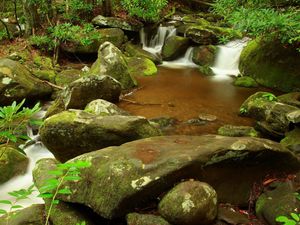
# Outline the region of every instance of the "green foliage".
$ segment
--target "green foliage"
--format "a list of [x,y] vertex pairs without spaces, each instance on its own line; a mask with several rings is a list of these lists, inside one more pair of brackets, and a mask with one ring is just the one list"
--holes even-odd
[[[299,11],[293,7],[280,8],[276,7],[284,1],[258,0],[243,1],[227,0],[218,0],[213,4],[214,12],[223,16],[228,22],[241,31],[255,37],[259,36],[268,37],[279,39],[285,44],[299,44],[300,36],[300,25],[299,21],[300,17]],[[292,1],[299,4],[299,0]],[[291,0],[289,4],[293,4]]]
[[31,109],[23,106],[25,99],[18,104],[15,101],[9,106],[0,107],[0,143],[2,144],[11,142],[15,143],[21,141],[28,140],[29,138],[25,133],[27,125],[40,125],[42,121],[33,119],[33,115],[41,110],[39,102]]
[[125,10],[127,10],[131,16],[136,16],[145,20],[145,21],[154,22],[158,20],[159,19],[159,15],[162,9],[167,5],[168,1],[166,0],[122,0],[122,2],[121,3]]
[[[41,197],[45,199],[49,199],[51,200],[50,205],[48,209],[46,221],[45,225],[48,225],[50,216],[52,211],[53,207],[59,203],[59,200],[56,199],[57,195],[61,194],[62,195],[67,195],[72,194],[72,192],[66,185],[64,188],[63,183],[66,181],[71,181],[75,182],[80,180],[81,179],[80,174],[80,169],[88,167],[91,165],[90,162],[84,161],[77,161],[69,163],[59,164],[58,164],[55,170],[53,170],[49,171],[49,174],[53,176],[51,178],[46,180],[44,185],[39,189],[40,193],[39,197]],[[85,222],[84,222],[80,224],[85,224]]]
[[7,32],[3,29],[1,30],[0,31],[0,41],[1,41],[8,38],[7,36]]
[[30,187],[26,189],[22,189],[15,191],[9,192],[8,194],[13,197],[14,197],[15,200],[14,201],[4,200],[0,200],[0,204],[2,204],[9,205],[10,207],[8,211],[3,209],[0,209],[0,215],[6,216],[6,225],[8,225],[11,218],[12,217],[17,215],[16,213],[12,214],[12,210],[18,209],[22,209],[23,207],[22,205],[16,204],[21,200],[26,199],[34,192],[33,187],[34,189],[34,185],[31,185]]
[[[290,213],[290,218],[286,216],[277,216],[275,221],[278,222],[282,223],[284,225],[295,225],[300,224],[300,214],[298,213]],[[299,193],[295,193],[296,199],[299,200],[300,200],[300,195]]]
[[246,114],[247,113],[247,109],[243,107],[241,107],[239,111],[241,115]]
[[271,93],[265,93],[267,94],[263,94],[262,97],[263,98],[269,101],[277,101],[277,97]]
[[92,12],[93,6],[91,3],[88,3],[84,1],[80,0],[70,0],[69,6],[69,11],[67,12],[65,12],[64,16],[65,18],[70,20],[71,21],[81,21],[82,14],[83,15],[87,15],[87,14]]
[[36,47],[44,51],[48,50],[52,50],[53,49],[55,44],[53,40],[49,36],[45,35],[37,36],[39,35],[34,35],[29,38],[29,42],[31,45]]

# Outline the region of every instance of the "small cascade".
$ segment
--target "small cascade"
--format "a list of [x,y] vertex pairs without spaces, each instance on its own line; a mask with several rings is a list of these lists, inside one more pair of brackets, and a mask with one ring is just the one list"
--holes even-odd
[[166,39],[172,36],[176,35],[176,28],[173,26],[166,26],[168,27],[163,26],[159,26],[157,30],[157,32],[153,37],[151,34],[150,39],[144,29],[145,28],[141,29],[140,34],[140,39],[144,50],[154,54],[160,54]]
[[225,45],[218,46],[218,51],[216,59],[213,67],[211,68],[213,71],[217,76],[225,76],[232,75],[237,76],[240,72],[238,68],[239,64],[239,60],[241,53],[243,49],[247,44],[249,40],[249,38],[245,38],[241,40],[235,40],[230,42]]
[[193,51],[194,47],[189,47],[186,52],[184,56],[180,58],[173,61],[164,61],[162,65],[163,66],[174,68],[189,67],[197,67],[197,66],[193,61],[192,59],[193,55]]
[[[32,141],[35,142],[33,145],[30,145],[24,149],[25,155],[29,158],[29,162],[27,170],[25,174],[14,177],[5,183],[0,185],[0,200],[10,200],[12,203],[15,199],[11,196],[7,193],[9,192],[22,189],[26,189],[32,185],[33,183],[32,171],[34,168],[37,161],[43,158],[54,158],[53,154],[49,152],[47,148],[39,141],[39,135],[33,135],[33,132],[31,128],[28,128],[27,132]],[[44,203],[43,198],[37,197],[39,193],[35,188],[35,191],[26,199],[18,201],[18,205],[25,207],[29,206],[33,204]],[[9,210],[10,205],[5,205],[1,205],[1,209]],[[44,115],[46,111],[41,111],[39,117]]]

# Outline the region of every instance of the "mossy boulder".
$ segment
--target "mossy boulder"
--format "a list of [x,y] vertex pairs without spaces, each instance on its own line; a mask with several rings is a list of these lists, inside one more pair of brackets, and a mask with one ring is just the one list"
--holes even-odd
[[223,136],[238,137],[247,137],[245,136],[254,137],[258,137],[259,135],[259,134],[253,127],[247,126],[240,126],[228,125],[224,125],[218,129],[218,134]]
[[200,73],[206,76],[213,76],[215,75],[213,71],[209,65],[204,65],[206,66],[199,66],[198,69]]
[[212,45],[207,45],[209,46],[199,46],[194,48],[193,51],[192,59],[195,64],[202,66],[212,66],[214,62],[216,53],[216,47]]
[[216,33],[210,29],[206,27],[200,26],[191,26],[189,27],[188,27],[185,33],[186,33],[186,37],[190,38],[194,43],[202,45],[207,45],[216,44],[218,39]]
[[138,76],[152,76],[157,74],[158,70],[155,64],[150,59],[146,58],[132,57],[127,57],[126,60],[128,64],[129,68],[129,72],[133,77]]
[[184,37],[176,36],[170,36],[165,42],[162,48],[162,58],[169,61],[172,60],[174,60],[179,57],[183,55],[185,55],[184,54],[189,46],[189,39]]
[[286,114],[287,120],[292,123],[295,124],[296,124],[300,125],[300,109],[293,111]]
[[24,66],[17,62],[6,58],[0,58],[0,77],[1,81],[0,86],[0,94],[1,92],[0,101],[0,105],[6,105],[10,104],[14,101],[20,101],[25,98],[31,99],[32,100],[37,99],[41,99],[49,96],[52,92],[52,88],[47,84],[32,75]]
[[159,212],[166,220],[172,224],[177,225],[198,225],[200,220],[202,225],[210,224],[214,221],[217,216],[217,193],[211,186],[206,183],[197,181],[187,181],[181,183],[177,185],[165,195],[159,204]]
[[0,146],[0,172],[1,170],[0,184],[1,184],[7,181],[13,177],[18,175],[23,174],[27,171],[27,167],[29,162],[28,158],[26,156],[16,149],[12,147],[4,145]]
[[275,95],[267,92],[257,92],[249,97],[242,105],[240,109],[240,114],[248,116],[254,118],[259,122],[257,124],[259,129],[263,132],[275,138],[283,137],[285,132],[289,131],[290,126],[291,122],[286,115],[297,110],[298,108],[287,104],[279,103]]
[[[19,225],[38,225],[45,224],[46,220],[46,216],[45,207],[43,204],[34,204],[29,207],[25,208],[24,209],[12,212],[8,219],[6,214],[6,216],[4,216],[0,217],[0,224]],[[7,222],[7,218],[9,222],[8,224]]]
[[300,128],[298,127],[295,128],[295,129],[285,134],[285,138],[280,141],[281,144],[285,147],[289,149],[295,153],[298,154],[300,153]]
[[284,46],[278,41],[274,40],[256,39],[249,42],[243,50],[241,54],[239,68],[242,74],[253,78],[260,84],[264,86],[276,89],[285,92],[296,91],[300,91],[300,63],[299,65],[300,52],[296,50],[296,47],[288,45]]
[[278,96],[278,101],[279,101],[286,104],[294,106],[300,108],[300,92],[292,92],[290,93],[289,93]]
[[124,18],[112,17],[105,17],[101,15],[99,15],[94,18],[93,17],[92,23],[97,26],[102,27],[106,27],[119,28],[123,30],[132,31],[138,32],[143,26],[143,24],[139,22],[131,23],[128,21],[124,20]]
[[[296,156],[278,143],[269,140],[249,137],[227,137],[212,135],[204,136],[167,136],[153,137],[126,143],[120,146],[113,146],[83,154],[69,161],[82,160],[91,162],[91,167],[81,169],[81,180],[75,182],[67,181],[62,186],[67,186],[73,193],[69,195],[57,195],[58,199],[68,202],[83,204],[90,207],[94,212],[107,219],[123,217],[137,208],[147,207],[162,194],[184,179],[191,179],[200,180],[209,184],[218,192],[218,201],[222,203],[230,203],[244,206],[248,206],[248,201],[254,182],[261,182],[267,174],[294,173],[299,169],[299,161]],[[67,141],[81,151],[88,148],[83,143],[94,143],[105,135],[98,129],[96,135],[93,127],[98,127],[99,121],[114,121],[115,125],[109,125],[110,133],[104,140],[113,139],[122,125],[118,116],[97,117],[93,115],[88,129],[76,129],[80,127],[84,118],[74,115],[70,116],[71,111],[60,114],[46,120],[41,136],[44,141],[46,126],[48,130],[45,144],[47,145],[48,140],[58,147],[58,154],[63,152],[70,153],[70,146],[66,146]],[[40,175],[47,174],[48,170],[36,165]],[[121,135],[126,138],[133,133],[132,129]],[[61,115],[71,122],[59,122]],[[40,182],[45,179],[35,175],[34,180]],[[72,135],[81,132],[81,137]],[[72,124],[72,120],[76,122],[71,126],[66,123]]]
[[80,110],[68,110],[52,116],[46,119],[40,130],[41,140],[45,145],[54,155],[59,161],[66,161],[84,153],[110,146],[120,145],[126,142],[134,140],[153,136],[157,136],[161,134],[159,130],[151,125],[148,120],[142,117],[117,115],[109,116],[94,115]]
[[52,59],[50,57],[38,55],[34,55],[33,58],[33,62],[35,67],[39,69],[49,70],[53,70],[54,68],[52,63]]
[[113,102],[118,102],[121,91],[121,84],[113,78],[109,76],[103,75],[93,75],[91,74],[74,81],[70,84],[61,92],[59,97],[55,101],[49,108],[47,111],[46,116],[47,117],[63,111],[67,109],[84,109],[87,104],[92,101],[98,99],[102,99]]
[[164,219],[160,216],[148,214],[131,213],[126,216],[127,224],[130,225],[171,225]]
[[125,57],[121,51],[115,46],[111,43],[109,42],[105,42],[99,47],[98,54],[98,58],[95,63],[91,66],[90,72],[94,74],[106,74],[114,78],[120,82],[121,84],[123,89],[128,89],[132,88],[137,85],[137,84],[134,78],[130,75],[128,65],[126,61]]
[[126,52],[128,56],[132,57],[147,58],[152,61],[156,64],[160,64],[162,63],[162,59],[158,56],[144,50],[140,47],[129,42],[128,41],[125,45],[125,52]]
[[122,43],[124,42],[125,38],[124,32],[121,29],[117,28],[103,28],[105,29],[101,29],[97,30],[99,38],[97,40],[93,40],[91,44],[84,45],[79,41],[68,41],[62,44],[61,46],[62,50],[69,53],[82,54],[96,54],[98,51],[100,45],[108,41],[118,47],[121,47]]
[[45,70],[35,69],[33,70],[32,71],[33,75],[38,78],[42,80],[45,80],[50,82],[55,83],[56,77],[57,75],[55,71],[53,70]]
[[265,187],[262,194],[261,194],[256,202],[256,214],[259,219],[266,224],[277,225],[276,218],[279,216],[285,216],[290,217],[290,213],[296,213],[296,214],[300,213],[300,202],[297,198],[297,195],[294,193],[297,191],[294,187],[292,181],[288,181],[284,182],[272,182],[269,186]]
[[90,113],[96,115],[102,116],[121,115],[129,115],[129,113],[123,110],[114,104],[102,99],[98,99],[93,101],[88,104],[87,105],[84,110],[85,112]]
[[83,76],[83,72],[81,70],[73,69],[67,69],[69,70],[64,70],[59,73],[55,78],[55,83],[60,86],[64,86],[68,85],[74,81],[81,78]]
[[234,85],[237,86],[249,88],[254,87],[258,87],[258,85],[256,81],[252,78],[247,76],[243,76],[241,77],[237,77],[234,82]]

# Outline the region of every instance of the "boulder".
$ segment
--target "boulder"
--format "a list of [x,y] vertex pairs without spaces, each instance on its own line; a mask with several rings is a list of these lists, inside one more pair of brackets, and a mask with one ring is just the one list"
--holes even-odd
[[8,105],[15,101],[20,101],[26,98],[31,100],[44,98],[51,95],[52,89],[50,86],[32,75],[24,66],[17,62],[3,57],[0,61],[0,77],[1,81],[0,86],[0,94],[1,92],[0,101],[0,105]]
[[56,72],[53,70],[49,70],[37,69],[33,69],[32,72],[33,75],[41,80],[45,80],[51,82],[51,83],[55,83],[56,76],[57,76]]
[[207,45],[216,44],[217,42],[217,36],[214,31],[206,27],[200,26],[191,26],[189,27],[188,27],[185,33],[186,33],[186,37],[190,38],[194,43],[201,45]]
[[285,138],[280,141],[281,144],[285,147],[289,149],[296,154],[299,154],[300,152],[300,128],[298,127],[295,128],[295,129],[285,134]]
[[[105,218],[111,218],[122,217],[137,208],[147,207],[150,202],[156,201],[157,197],[184,179],[191,179],[200,180],[209,184],[218,192],[218,201],[224,203],[231,203],[236,205],[247,206],[254,182],[261,182],[267,174],[278,175],[282,173],[289,174],[299,169],[299,162],[296,156],[278,143],[269,140],[249,137],[226,137],[214,135],[206,135],[204,136],[164,136],[148,138],[127,143],[120,146],[114,146],[81,155],[67,162],[72,162],[78,160],[89,161],[91,166],[81,170],[81,180],[76,182],[68,181],[64,183],[73,193],[67,196],[60,195],[56,196],[63,201],[83,204],[92,208],[94,212]],[[48,136],[49,140],[55,140],[60,151],[66,151],[64,144],[70,139],[76,148],[87,149],[81,143],[86,139],[94,137],[92,141],[94,142],[103,135],[97,136],[93,135],[93,129],[79,131],[87,135],[80,138],[69,138],[68,132],[76,130],[62,124],[65,130],[47,132],[53,137]],[[38,174],[48,174],[39,164],[44,163],[49,165],[49,161],[41,160],[36,168],[40,172],[35,173],[35,181],[44,180],[44,176],[39,178]],[[52,121],[59,117],[57,115],[46,120],[43,130]],[[60,140],[54,135],[63,133],[64,140]],[[111,130],[121,126],[118,120],[115,128],[109,126]],[[64,112],[66,118],[70,118],[70,112]],[[117,116],[103,117],[103,121]],[[98,124],[98,118],[93,120],[93,124]],[[76,124],[83,120],[79,119]],[[45,136],[42,131],[42,138]]]
[[300,108],[300,92],[290,92],[292,93],[288,93],[283,95],[278,96],[278,101],[279,101],[286,104],[294,106]]
[[249,42],[246,47],[242,51],[240,59],[239,68],[242,74],[248,76],[252,77],[260,84],[264,86],[276,89],[285,92],[296,91],[300,91],[300,64],[298,63],[300,56],[300,52],[296,50],[296,46],[286,45],[282,45],[280,41],[263,39],[256,39]]
[[206,183],[197,181],[187,181],[181,183],[177,185],[165,195],[159,204],[159,212],[166,220],[172,224],[177,225],[198,225],[201,220],[201,225],[210,224],[214,221],[217,216],[217,193],[211,186]]
[[0,180],[0,184],[1,184],[7,181],[13,177],[18,175],[25,174],[27,170],[27,168],[29,161],[27,157],[15,148],[6,145],[2,145],[0,148],[0,169],[1,173]]
[[[7,216],[8,215],[0,217],[0,224],[19,225],[38,225],[45,224],[46,220],[45,206],[42,204],[34,204],[29,207],[25,208],[24,209],[12,212],[8,219]],[[7,224],[7,218],[8,222]]]
[[121,29],[117,28],[104,28],[106,29],[101,29],[97,30],[99,38],[97,40],[93,40],[92,43],[88,44],[82,44],[81,42],[77,41],[68,41],[62,44],[61,45],[62,50],[69,53],[80,54],[96,54],[98,50],[100,45],[106,42],[109,42],[113,44],[118,47],[122,47],[121,46],[124,41],[125,37],[124,33]]
[[127,224],[130,225],[170,225],[167,221],[160,216],[148,214],[131,213],[126,216]]
[[55,83],[60,86],[66,86],[73,82],[74,81],[81,78],[83,76],[83,72],[81,70],[73,69],[67,69],[69,70],[64,70],[59,73],[55,78]]
[[117,115],[107,116],[95,115],[78,110],[68,110],[50,117],[46,119],[40,130],[41,140],[45,145],[54,155],[59,161],[65,161],[87,152],[97,150],[105,147],[119,145],[134,140],[154,136],[160,135],[160,131],[151,125],[148,120],[142,117]]
[[232,224],[236,225],[251,224],[251,222],[248,218],[247,214],[243,214],[237,210],[238,209],[234,206],[233,206],[226,204],[220,204],[218,208],[218,212],[217,219],[219,220],[212,224],[215,225],[223,225]]
[[189,46],[189,39],[184,37],[176,36],[170,36],[165,42],[162,48],[162,56],[163,60],[165,60],[169,61],[174,60],[183,55],[185,55],[184,54]]
[[258,125],[261,130],[266,133],[278,138],[284,136],[284,133],[288,131],[290,123],[291,123],[287,117],[287,114],[295,111],[299,108],[278,102],[276,97],[272,94],[267,92],[257,92],[249,97],[242,105],[240,109],[240,113],[247,116],[251,117],[259,121]]
[[125,57],[121,51],[115,46],[111,43],[109,42],[105,42],[99,47],[98,54],[98,58],[94,64],[92,66],[90,72],[94,74],[106,74],[114,78],[120,82],[122,86],[123,89],[128,89],[133,88],[137,84],[133,77],[130,75],[128,66]]
[[252,78],[247,76],[243,76],[241,77],[237,77],[234,82],[234,85],[237,86],[249,88],[254,87],[258,87],[258,85],[256,81]]
[[130,73],[132,77],[139,76],[151,76],[156,75],[158,70],[157,69],[156,65],[151,60],[147,58],[130,57],[125,60],[127,61],[129,68],[129,73]]
[[125,52],[126,52],[128,56],[132,57],[147,58],[152,61],[156,64],[160,64],[162,63],[162,59],[158,56],[144,50],[140,47],[129,42],[128,41],[125,45]]
[[287,120],[291,122],[291,123],[298,124],[300,123],[300,109],[293,111],[286,114]]
[[60,95],[50,107],[47,111],[46,117],[50,116],[63,111],[67,109],[84,109],[87,104],[92,101],[98,99],[102,99],[113,102],[118,102],[121,91],[121,87],[120,83],[113,78],[109,76],[103,75],[94,75],[90,74],[75,81],[70,84],[62,91]]
[[268,186],[264,188],[263,193],[259,197],[256,203],[256,214],[258,218],[266,224],[277,225],[276,218],[280,216],[285,216],[290,217],[290,213],[300,213],[300,202],[295,194],[297,190],[293,187],[293,183],[291,181],[281,182],[277,182],[272,183]]
[[252,127],[248,126],[240,126],[228,125],[224,125],[218,129],[218,134],[223,136],[238,137],[247,137],[245,136],[254,137],[258,137],[259,135],[257,131]]
[[214,62],[216,53],[216,47],[212,45],[207,45],[209,46],[199,46],[194,48],[193,51],[192,59],[195,64],[202,66],[212,66]]
[[129,115],[129,113],[123,110],[114,104],[102,99],[98,99],[93,101],[88,104],[87,105],[84,110],[85,112],[90,113],[96,115],[102,116],[121,115]]
[[143,26],[143,24],[139,22],[131,23],[129,21],[125,21],[124,18],[112,17],[105,17],[101,15],[99,15],[94,18],[93,17],[92,23],[97,26],[102,27],[106,27],[119,28],[123,30],[132,31],[138,32]]

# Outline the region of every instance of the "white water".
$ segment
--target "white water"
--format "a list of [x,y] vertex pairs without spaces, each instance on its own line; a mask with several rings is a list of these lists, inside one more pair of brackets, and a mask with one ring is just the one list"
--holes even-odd
[[211,68],[216,76],[219,77],[228,77],[226,76],[231,75],[238,76],[240,72],[238,68],[240,55],[244,47],[246,46],[249,39],[247,38],[243,38],[245,39],[232,41],[224,45],[218,46],[218,51],[216,59],[213,67]]
[[184,56],[180,58],[173,61],[163,61],[162,67],[163,66],[164,66],[172,68],[192,67],[199,67],[192,61],[193,53],[193,47],[189,47],[186,52]]
[[[24,151],[29,159],[29,164],[27,170],[25,174],[14,177],[5,183],[0,186],[0,200],[9,200],[12,202],[16,199],[7,193],[9,192],[22,189],[26,189],[32,185],[33,183],[32,171],[34,168],[36,163],[39,159],[46,158],[55,158],[43,145],[40,141],[38,141],[39,136],[37,135],[34,136],[31,129],[28,129],[28,135],[31,139],[36,141],[35,144],[29,146],[24,149]],[[38,192],[36,188],[35,191],[26,199],[22,200],[17,203],[18,205],[22,205],[23,207],[27,207],[33,204],[44,203],[41,197],[37,197]],[[9,205],[0,204],[1,209],[9,210]],[[41,114],[45,113],[43,110]]]
[[176,35],[176,28],[173,26],[163,27],[165,26],[159,26],[157,32],[156,36],[155,34],[149,41],[149,39],[143,27],[140,32],[140,39],[144,50],[156,55],[161,53],[161,51],[166,39],[172,36]]

